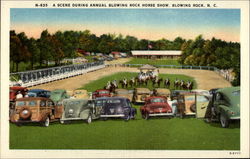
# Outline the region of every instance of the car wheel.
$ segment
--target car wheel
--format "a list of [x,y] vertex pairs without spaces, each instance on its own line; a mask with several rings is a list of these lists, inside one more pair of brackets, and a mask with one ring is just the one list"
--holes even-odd
[[66,122],[63,120],[59,120],[60,124],[64,124]]
[[47,117],[44,123],[44,126],[47,127],[48,127],[50,122],[49,117]]
[[145,120],[148,120],[149,118],[149,113],[145,113]]
[[192,112],[196,112],[196,104],[192,104],[194,105],[191,105],[190,109]]
[[130,115],[126,115],[128,116],[125,116],[124,120],[127,121],[131,120],[130,119]]
[[227,117],[223,114],[220,114],[220,119],[221,127],[225,128],[229,127],[229,121]]
[[90,114],[87,119],[87,123],[90,124],[92,122],[92,118]]

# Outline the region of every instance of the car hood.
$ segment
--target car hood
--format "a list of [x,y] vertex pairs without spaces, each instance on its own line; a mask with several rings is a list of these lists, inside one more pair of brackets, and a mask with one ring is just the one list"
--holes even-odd
[[164,103],[153,103],[146,105],[151,109],[164,108],[169,109],[167,110],[172,109],[168,104]]
[[79,101],[75,100],[77,101],[70,101],[64,102],[64,109],[65,117],[77,117],[81,114],[79,113],[86,109],[89,109],[88,102],[87,100],[83,100]]

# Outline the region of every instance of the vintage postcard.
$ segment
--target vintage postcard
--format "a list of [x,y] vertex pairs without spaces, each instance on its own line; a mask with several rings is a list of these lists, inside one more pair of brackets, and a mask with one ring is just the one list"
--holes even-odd
[[224,158],[232,158],[249,157],[249,1],[140,1],[98,1],[14,1],[3,0],[1,4],[1,149],[1,158],[171,158],[175,157]]

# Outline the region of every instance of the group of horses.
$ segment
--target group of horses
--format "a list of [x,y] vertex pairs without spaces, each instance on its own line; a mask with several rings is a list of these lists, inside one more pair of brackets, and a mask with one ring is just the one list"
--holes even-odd
[[[164,87],[169,88],[170,88],[171,82],[169,78],[166,78],[164,81],[163,78],[159,78],[157,75],[153,74],[148,74],[142,73],[137,76],[138,77],[133,77],[130,79],[125,78],[125,77],[117,82],[117,80],[109,81],[107,83],[105,87],[104,85],[104,89],[106,89],[110,91],[110,92],[114,92],[118,87],[118,84],[120,84],[122,88],[126,88],[130,87],[131,88],[135,86],[148,86],[149,82],[151,82],[153,87],[154,87],[157,85],[159,88],[163,82]],[[176,78],[174,82],[174,87],[175,89],[192,90],[193,86],[193,82],[188,80],[188,81],[181,80]]]

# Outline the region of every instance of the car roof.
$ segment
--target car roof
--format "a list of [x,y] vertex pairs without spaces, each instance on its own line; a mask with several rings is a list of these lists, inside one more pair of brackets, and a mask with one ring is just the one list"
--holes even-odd
[[42,89],[30,89],[29,92],[39,92],[43,91],[50,92],[50,91]]
[[96,99],[96,100],[101,99],[99,100],[104,99],[119,99],[123,100],[127,99],[127,98],[116,96],[114,97],[101,97]]
[[67,90],[63,89],[56,89],[54,90],[50,91],[52,92],[65,92]]
[[147,88],[134,88],[138,91],[137,92],[150,93],[150,90]]
[[155,98],[159,98],[166,99],[166,97],[160,96],[150,96],[152,97],[147,97],[146,100],[154,99]]
[[51,102],[51,99],[43,97],[23,97],[25,98],[20,98],[15,101],[25,101],[38,100],[50,100]]
[[237,87],[228,87],[220,89],[219,89],[215,92],[219,92],[221,93],[225,96],[230,100],[230,102],[234,103],[237,102],[238,102],[239,104],[240,100],[239,96],[237,96],[233,93],[239,91],[240,91],[240,87],[239,86]]
[[19,86],[14,86],[9,88],[11,89],[9,90],[24,90],[28,88]]

